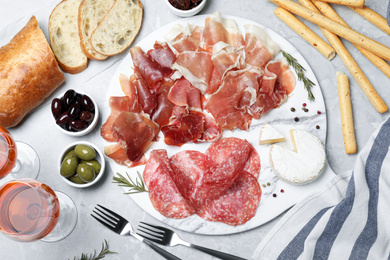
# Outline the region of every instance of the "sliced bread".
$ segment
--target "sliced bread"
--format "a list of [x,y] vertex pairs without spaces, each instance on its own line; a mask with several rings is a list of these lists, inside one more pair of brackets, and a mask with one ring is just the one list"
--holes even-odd
[[91,59],[98,60],[105,60],[108,56],[99,53],[95,51],[90,42],[90,37],[95,29],[96,29],[103,18],[108,12],[115,2],[114,0],[83,0],[80,5],[79,9],[78,18],[78,26],[79,34],[81,41],[81,47],[86,56]]
[[51,47],[62,70],[67,73],[76,74],[86,69],[88,63],[88,59],[81,49],[80,44],[80,38],[78,32],[78,28],[77,19],[80,0],[63,0],[54,8],[49,18],[49,35]]
[[143,15],[143,8],[142,3],[138,0],[116,0],[116,2],[105,16],[97,28],[93,32],[90,40],[93,47],[99,53],[109,56],[115,55],[125,50],[131,44],[138,33],[142,23]]

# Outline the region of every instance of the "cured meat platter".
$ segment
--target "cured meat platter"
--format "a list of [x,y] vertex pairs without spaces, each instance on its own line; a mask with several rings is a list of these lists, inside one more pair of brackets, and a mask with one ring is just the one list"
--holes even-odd
[[[261,164],[260,176],[258,180],[262,190],[261,200],[255,216],[243,225],[232,226],[219,222],[206,221],[195,214],[185,219],[173,219],[165,217],[155,210],[146,192],[128,195],[136,203],[149,214],[165,224],[182,230],[199,234],[213,235],[232,234],[248,230],[259,226],[273,219],[300,201],[319,189],[335,175],[327,164],[326,164],[321,176],[312,183],[304,185],[292,185],[281,180],[273,173],[269,158],[270,145],[259,145],[259,136],[264,123],[269,123],[288,139],[290,129],[302,129],[312,133],[319,138],[324,145],[326,140],[326,110],[320,86],[312,70],[301,54],[285,39],[277,33],[253,21],[233,16],[224,16],[224,18],[233,19],[237,24],[240,30],[244,33],[244,25],[250,24],[259,26],[279,45],[282,50],[294,57],[305,70],[305,76],[311,80],[315,85],[312,89],[316,101],[309,101],[307,92],[302,81],[299,81],[295,72],[296,84],[294,91],[290,94],[288,99],[278,108],[272,110],[265,114],[258,120],[253,120],[248,131],[241,130],[223,131],[222,137],[236,137],[247,140],[257,151],[260,156]],[[103,122],[107,119],[110,114],[109,98],[113,96],[124,96],[119,79],[121,73],[130,78],[133,72],[133,65],[131,56],[129,53],[122,61],[114,75],[110,84],[104,108],[102,110]],[[142,48],[145,52],[153,47],[155,41],[164,41],[164,37],[172,27],[178,24],[184,25],[189,24],[203,26],[207,15],[202,15],[176,21],[160,28],[149,35],[139,42],[138,46]],[[164,144],[164,135],[160,132],[158,141],[153,143],[145,154],[147,159],[153,149],[166,149],[169,157],[183,150],[193,150],[204,152],[210,146],[210,142],[196,143],[187,143],[179,147]],[[129,168],[119,165],[109,158],[106,158],[114,174],[119,173],[123,175],[128,174],[133,181],[138,177],[137,172],[142,173],[144,169],[144,165]],[[280,145],[291,147],[292,143],[287,140]],[[283,54],[279,53],[275,58],[281,58]],[[110,144],[102,139],[105,146]]]

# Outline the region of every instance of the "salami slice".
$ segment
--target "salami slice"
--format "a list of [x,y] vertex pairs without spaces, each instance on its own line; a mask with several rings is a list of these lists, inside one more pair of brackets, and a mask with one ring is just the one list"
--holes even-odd
[[[211,157],[216,164],[220,163],[229,155],[231,151],[235,149],[242,141],[241,139],[233,137],[229,137],[227,138],[223,138],[212,144],[208,148],[205,153]],[[244,170],[252,174],[255,178],[259,178],[260,168],[261,168],[260,157],[255,148],[250,144],[251,150],[250,154],[246,166],[245,164]]]
[[[155,173],[158,167],[161,165],[167,169],[171,168],[170,167],[169,162],[167,151],[163,149],[158,149],[151,151],[149,158],[146,163],[143,175],[144,182],[149,189],[149,184],[152,177]],[[168,171],[170,170],[165,170]]]
[[242,171],[239,176],[231,187],[223,195],[216,199],[212,200],[207,200],[204,205],[204,209],[203,214],[197,214],[206,220],[222,222],[234,226],[244,224],[255,215],[259,204],[262,192],[259,184],[256,178],[252,174]]
[[198,151],[185,150],[177,153],[170,158],[170,164],[173,171],[172,179],[173,179],[178,189],[184,198],[188,200],[191,205],[196,209],[200,208],[203,202],[203,198],[197,196],[198,192],[199,192],[202,179],[206,170],[205,159],[206,155]]
[[201,189],[197,195],[204,199],[212,199],[217,198],[226,192],[235,181],[239,174],[243,169],[247,162],[251,148],[250,144],[246,140],[242,140],[220,163],[216,164],[210,156],[206,156],[206,160],[207,170],[203,179],[202,180]]
[[149,197],[155,209],[165,217],[179,219],[191,216],[195,211],[187,202],[180,193],[171,177],[173,172],[169,164],[169,161],[166,150],[156,150],[151,152],[151,155],[144,170],[143,177],[149,191]]

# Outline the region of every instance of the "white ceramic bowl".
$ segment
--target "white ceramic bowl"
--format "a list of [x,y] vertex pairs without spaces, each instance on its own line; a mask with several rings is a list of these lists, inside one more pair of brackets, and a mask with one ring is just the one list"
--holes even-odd
[[[72,143],[67,146],[61,151],[58,162],[58,174],[65,182],[71,186],[79,188],[84,188],[92,186],[100,180],[104,174],[105,170],[105,158],[103,154],[97,146],[89,142],[83,141],[78,141],[73,143]],[[86,145],[92,148],[96,151],[96,155],[95,159],[101,164],[101,169],[99,173],[93,181],[83,184],[79,184],[75,183],[60,175],[60,170],[62,161],[67,153],[71,150],[75,148],[77,144],[81,144]]]
[[188,17],[193,16],[197,14],[202,10],[205,5],[207,1],[208,0],[202,0],[202,2],[197,6],[191,9],[187,10],[183,10],[176,8],[170,4],[169,0],[165,0],[166,3],[171,12],[172,12],[176,15],[182,17]]
[[[95,107],[95,113],[93,121],[90,124],[87,128],[81,131],[75,132],[68,131],[60,126],[56,124],[56,121],[53,116],[54,123],[59,130],[65,134],[76,137],[83,136],[87,134],[93,130],[97,124],[98,123],[99,115],[99,110],[97,104],[94,99],[90,95],[86,93],[81,91],[75,90],[78,94],[84,95],[84,94],[88,96],[92,101]],[[56,98],[62,98],[66,92],[67,91],[65,91]]]

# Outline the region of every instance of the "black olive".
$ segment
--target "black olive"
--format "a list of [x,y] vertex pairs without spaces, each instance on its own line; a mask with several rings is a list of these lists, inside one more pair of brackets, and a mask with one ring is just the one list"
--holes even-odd
[[64,95],[64,103],[67,108],[71,106],[75,101],[77,93],[76,95],[76,93],[73,89],[69,89],[71,90],[66,91]]
[[52,113],[55,119],[56,119],[61,115],[63,111],[62,110],[62,103],[60,99],[59,98],[55,98],[52,100],[51,107]]
[[91,112],[95,109],[93,108],[95,108],[93,103],[91,99],[86,95],[82,95],[81,101],[81,105],[83,109]]
[[68,112],[68,116],[72,119],[76,119],[80,116],[81,110],[80,105],[77,103],[75,103],[69,107]]
[[82,120],[89,123],[93,121],[94,117],[94,114],[90,112],[86,111],[82,111],[80,115],[80,120]]
[[70,127],[74,130],[77,131],[81,131],[87,128],[88,127],[88,123],[85,122],[80,120],[70,120],[69,123]]
[[61,125],[67,124],[68,123],[70,118],[69,117],[67,112],[64,112],[57,118],[56,123],[56,124]]

